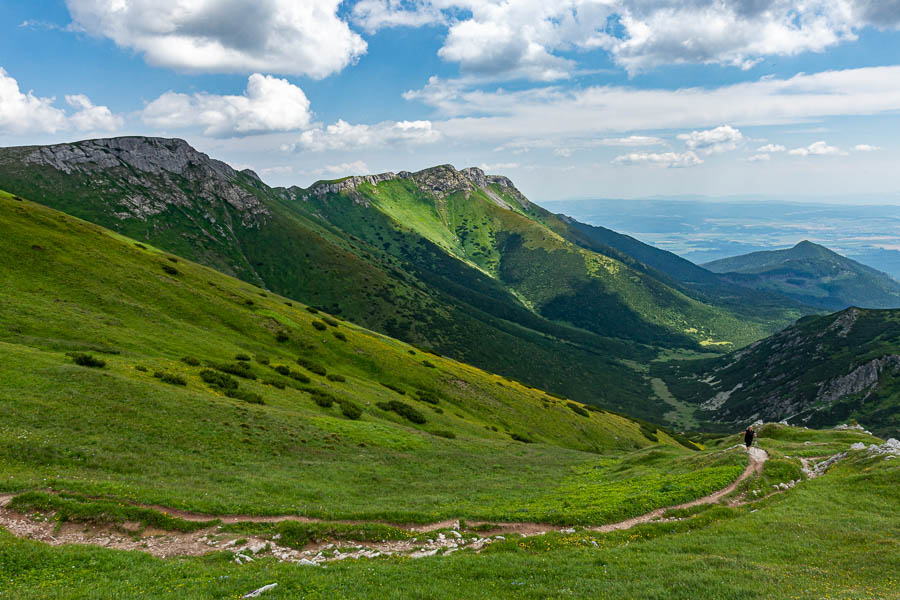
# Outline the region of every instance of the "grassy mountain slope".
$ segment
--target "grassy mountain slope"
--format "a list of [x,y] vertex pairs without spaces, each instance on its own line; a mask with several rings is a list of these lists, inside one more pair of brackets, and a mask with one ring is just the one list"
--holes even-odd
[[[733,476],[734,463],[714,464],[685,448],[661,430],[603,411],[592,410],[455,361],[433,355],[320,312],[64,214],[0,193],[0,249],[6,258],[0,270],[0,358],[4,367],[0,374],[0,491],[44,488],[103,495],[212,512],[295,513],[334,518],[383,518],[401,521],[432,520],[460,514],[496,519],[559,519],[567,499],[563,491],[590,477],[599,452],[625,452],[661,443],[671,445],[675,467],[660,474],[675,489],[694,490],[703,477]],[[106,363],[100,368],[82,365],[81,354]],[[589,501],[584,506],[584,519],[604,508]]]
[[858,306],[868,308],[900,308],[900,284],[888,275],[840,255],[822,246],[803,240],[791,249],[757,252],[719,260],[703,265],[710,270],[724,274],[735,283],[761,290],[769,290],[789,296],[807,304],[833,310],[841,310],[850,306]]
[[[857,450],[816,480],[804,481],[789,491],[739,507],[714,506],[693,515],[674,515],[678,520],[605,534],[577,531],[498,541],[478,553],[466,549],[451,555],[410,560],[401,558],[339,561],[324,569],[281,563],[263,553],[246,565],[235,566],[232,553],[224,550],[201,558],[162,560],[140,553],[85,546],[56,547],[15,537],[0,530],[0,576],[8,585],[0,589],[1,598],[150,597],[188,599],[237,597],[272,582],[279,584],[262,597],[303,598],[519,598],[576,597],[610,599],[629,597],[687,600],[699,595],[723,600],[845,598],[869,600],[897,598],[896,564],[900,554],[900,531],[896,517],[896,491],[900,478],[899,461],[870,456]],[[766,427],[758,442],[772,455],[835,452],[867,437],[852,433]],[[779,462],[788,476],[796,476],[796,460]],[[723,446],[738,442],[734,436],[721,441]],[[769,481],[775,470],[751,484]]]
[[[194,150],[183,141],[152,138],[117,138],[46,147],[5,148],[0,151],[0,185],[14,192],[228,273],[293,298],[298,298],[373,329],[568,396],[649,417],[657,411],[646,383],[617,359],[645,360],[654,350],[552,322],[533,313],[488,275],[459,261],[419,235],[395,235],[395,243],[403,252],[387,252],[381,244],[362,240],[362,235],[349,234],[313,211],[304,210],[283,190],[271,190],[248,171],[239,172]],[[357,214],[359,227],[374,215]]]
[[693,362],[673,362],[654,366],[654,373],[665,380],[670,391],[679,399],[699,405],[697,415],[703,420],[739,426],[759,418],[770,420],[788,419],[791,423],[818,426],[834,425],[854,418],[867,428],[886,436],[900,433],[900,311],[851,308],[832,315],[807,317],[781,332],[734,353],[718,358]]

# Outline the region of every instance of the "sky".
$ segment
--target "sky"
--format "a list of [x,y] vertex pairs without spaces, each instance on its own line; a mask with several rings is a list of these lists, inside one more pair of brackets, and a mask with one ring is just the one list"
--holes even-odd
[[272,0],[4,0],[0,5],[0,146],[44,144],[123,135],[179,136],[210,156],[257,172],[269,185],[301,185],[348,175],[419,169],[446,163],[509,176],[528,197],[537,202],[571,198],[757,194],[804,199],[847,197],[853,202],[900,203],[900,0]]

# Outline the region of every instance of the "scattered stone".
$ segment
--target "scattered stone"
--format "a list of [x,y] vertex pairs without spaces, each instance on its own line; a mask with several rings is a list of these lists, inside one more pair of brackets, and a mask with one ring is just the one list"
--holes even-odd
[[884,444],[880,445],[871,444],[868,449],[869,454],[875,455],[900,456],[900,441],[894,438],[889,438]]
[[862,450],[866,449],[866,445],[865,444],[861,442],[856,442],[858,443],[855,443],[850,446],[850,450]]

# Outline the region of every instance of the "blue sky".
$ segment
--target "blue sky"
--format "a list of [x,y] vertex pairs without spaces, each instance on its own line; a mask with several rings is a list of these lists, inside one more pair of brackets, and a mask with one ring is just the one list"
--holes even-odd
[[413,170],[445,162],[509,175],[532,200],[698,194],[767,194],[805,198],[869,194],[873,201],[900,203],[900,180],[895,173],[900,153],[900,2],[867,0],[682,0],[674,3],[637,0],[356,0],[47,0],[40,2],[10,0],[0,6],[0,145],[16,145],[133,134],[181,137],[212,156],[257,171],[270,185],[307,185],[316,179],[370,172]]

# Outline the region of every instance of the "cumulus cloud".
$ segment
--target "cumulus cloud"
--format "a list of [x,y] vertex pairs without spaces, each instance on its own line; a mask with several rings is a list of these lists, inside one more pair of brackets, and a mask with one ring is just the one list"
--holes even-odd
[[760,154],[755,154],[746,159],[747,161],[752,163],[757,162],[763,162],[771,160],[771,155],[767,153],[758,153]]
[[438,54],[445,60],[459,64],[463,73],[483,77],[551,80],[571,76],[578,69],[570,51],[602,49],[632,74],[666,64],[718,64],[749,68],[768,56],[791,56],[806,52],[817,52],[857,37],[857,31],[866,26],[895,27],[900,23],[900,3],[874,0],[745,0],[733,3],[720,0],[685,0],[678,2],[635,0],[558,0],[550,3],[542,0],[361,0],[352,11],[355,22],[371,33],[385,27],[448,24],[448,33]]
[[202,93],[190,95],[168,91],[143,108],[142,119],[149,125],[162,129],[183,129],[203,127],[205,135],[217,137],[242,136],[265,133],[299,130],[308,126],[311,118],[310,104],[302,89],[285,80],[256,73],[249,77],[244,95],[217,95]]
[[243,73],[261,71],[321,78],[341,70],[366,52],[366,43],[337,13],[342,0],[66,0],[74,25],[90,34],[109,38],[120,46],[142,52],[150,64],[190,71]]
[[65,96],[66,102],[72,107],[79,110],[68,118],[74,128],[81,131],[114,131],[120,129],[124,124],[124,120],[121,116],[113,114],[107,106],[95,106],[88,97],[82,94]]
[[758,152],[767,153],[782,152],[786,151],[786,147],[783,145],[770,143],[759,147],[757,150]]
[[742,133],[737,129],[727,125],[723,125],[710,130],[698,131],[695,130],[688,134],[679,134],[677,138],[685,142],[685,145],[691,150],[702,152],[707,155],[734,150],[743,139]]
[[328,165],[312,170],[311,173],[315,175],[329,174],[332,175],[360,175],[370,173],[370,169],[364,161],[359,160],[349,163],[346,162],[338,164]]
[[664,143],[661,138],[653,136],[632,135],[626,137],[601,139],[595,141],[596,145],[605,146],[618,146],[633,147],[659,145]]
[[314,128],[303,132],[297,143],[286,146],[285,150],[331,151],[390,146],[424,144],[436,142],[441,138],[441,133],[432,127],[432,123],[426,120],[393,122],[388,121],[372,125],[362,124],[354,125],[339,119],[337,122],[324,128]]
[[492,173],[494,172],[498,172],[510,169],[518,169],[520,166],[520,164],[516,162],[508,162],[504,163],[483,163],[479,166],[483,171]]
[[667,168],[682,168],[696,166],[702,164],[703,160],[698,157],[693,151],[688,151],[683,153],[668,152],[662,153],[648,153],[642,152],[625,154],[615,157],[612,162],[618,165],[649,165]]
[[816,156],[839,155],[846,155],[846,152],[841,151],[840,148],[834,146],[830,146],[824,141],[817,141],[806,147],[796,148],[788,151],[789,155],[802,156]]
[[114,115],[107,106],[95,106],[87,96],[81,94],[69,95],[65,97],[67,104],[77,111],[70,115],[64,110],[53,106],[55,98],[38,97],[31,91],[21,93],[17,80],[0,67],[0,132],[15,135],[22,135],[40,133],[54,133],[61,130],[96,131],[113,131],[120,128],[124,121],[121,116]]
[[881,150],[882,149],[878,146],[866,144],[858,144],[853,147],[853,150],[860,152],[869,152]]

